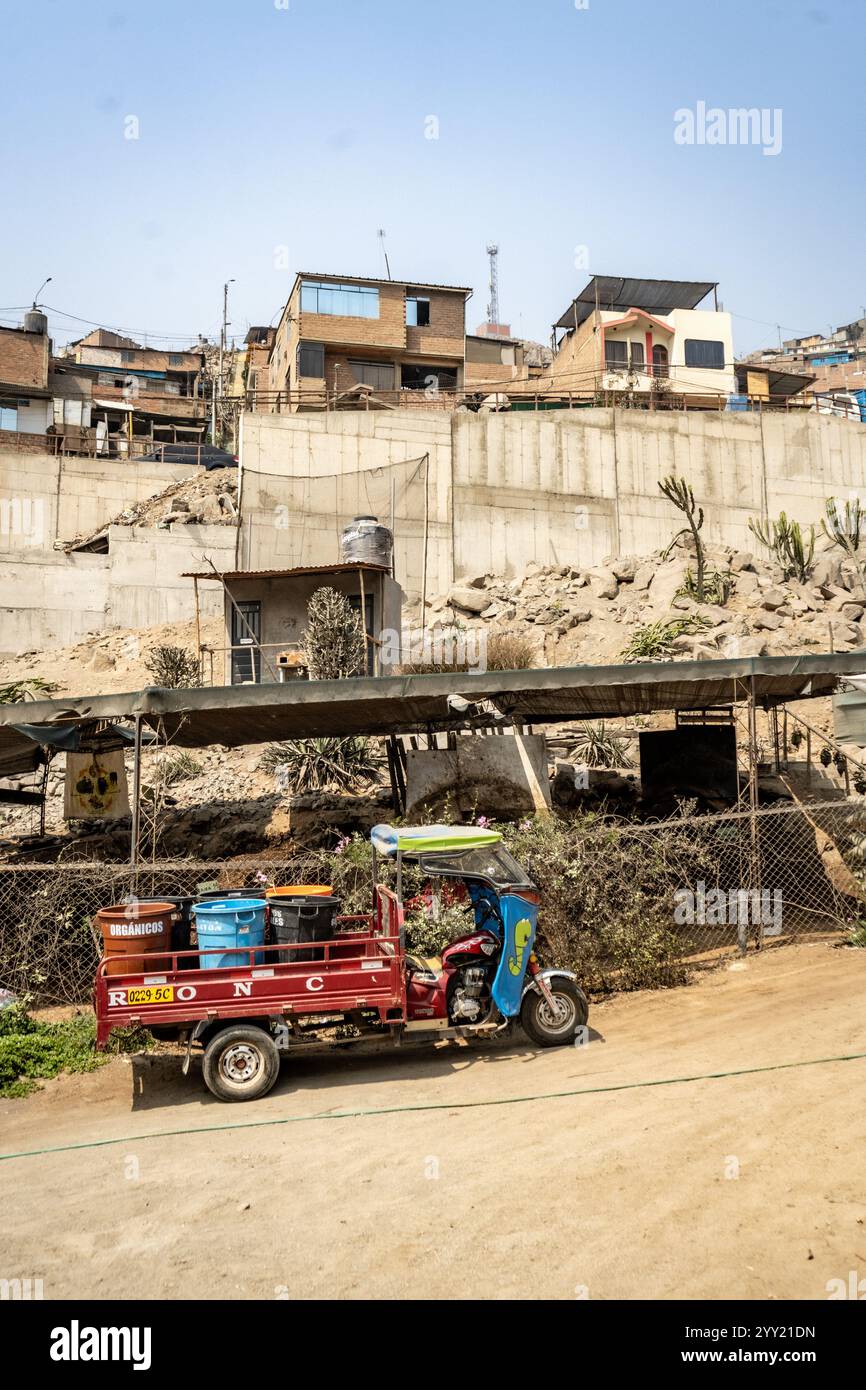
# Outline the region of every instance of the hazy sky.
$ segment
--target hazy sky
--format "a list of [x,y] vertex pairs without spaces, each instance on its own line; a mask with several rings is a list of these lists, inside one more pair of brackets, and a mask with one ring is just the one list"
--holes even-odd
[[[223,281],[230,277],[230,333],[275,320],[297,269],[364,275],[384,273],[378,229],[384,227],[393,278],[472,285],[469,326],[485,319],[488,240],[499,242],[501,314],[521,336],[543,339],[590,272],[719,281],[723,306],[733,312],[737,352],[788,337],[853,319],[866,303],[864,263],[864,0],[593,0],[305,0],[25,0],[3,0],[3,62],[0,104],[2,179],[0,322],[14,322],[47,274],[54,278],[41,298],[56,309],[158,341],[218,334]],[[782,113],[781,150],[772,156],[758,144],[677,144],[674,112],[755,106]],[[51,310],[51,331],[61,343],[89,328]]]

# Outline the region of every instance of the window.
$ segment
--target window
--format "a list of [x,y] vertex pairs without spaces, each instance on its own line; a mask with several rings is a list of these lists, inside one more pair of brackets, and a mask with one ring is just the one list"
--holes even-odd
[[169,354],[168,362],[170,367],[179,367],[183,365],[183,358],[181,354]]
[[122,350],[120,353],[120,358],[122,363],[132,363],[135,359],[135,352],[131,350]]
[[605,364],[608,371],[621,371],[627,369],[628,361],[628,343],[624,340],[605,340]]
[[722,341],[685,339],[685,366],[690,367],[716,369],[721,370],[725,367],[724,346]]
[[430,302],[429,298],[412,295],[407,295],[406,304],[406,320],[407,326],[430,326]]
[[15,432],[17,432],[18,426],[18,415],[16,402],[0,401],[0,429]]
[[394,389],[395,381],[395,369],[393,364],[387,363],[367,362],[350,360],[348,364],[357,383],[361,383],[380,391],[390,391]]
[[457,391],[457,370],[435,365],[417,365],[403,364],[401,370],[401,384],[404,389],[439,391]]
[[634,341],[630,344],[631,352],[631,364],[632,370],[639,371],[643,371],[645,364],[645,355],[644,344],[638,341]]
[[302,343],[298,345],[297,358],[297,375],[301,377],[324,379],[325,374],[324,355],[324,346],[320,344]]
[[667,349],[664,345],[658,344],[653,346],[652,354],[653,364],[653,376],[660,378],[667,378],[669,374],[668,363],[669,359]]
[[301,312],[339,316],[377,319],[379,315],[379,290],[375,287],[347,284],[303,281],[301,287]]

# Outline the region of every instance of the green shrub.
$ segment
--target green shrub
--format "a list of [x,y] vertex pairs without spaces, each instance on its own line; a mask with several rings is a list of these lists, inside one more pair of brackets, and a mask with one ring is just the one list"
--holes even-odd
[[642,626],[635,630],[627,647],[621,654],[626,662],[648,661],[668,658],[675,653],[674,640],[682,635],[699,632],[709,626],[708,620],[698,615],[694,614],[666,622],[662,621]]
[[[0,1011],[0,1096],[21,1097],[36,1089],[36,1080],[52,1078],[64,1071],[81,1073],[93,1070],[108,1060],[111,1054],[95,1052],[96,1027],[94,1014],[81,1012],[59,1022],[45,1022],[32,1018],[24,1000]],[[140,1029],[124,1029],[113,1033],[111,1051],[138,1051],[149,1044],[149,1036]]]
[[196,777],[205,769],[201,761],[188,751],[181,751],[176,754],[165,759],[160,768],[162,782],[165,787],[174,785],[182,781]]
[[711,884],[716,876],[705,831],[672,821],[641,829],[637,823],[606,821],[600,813],[587,812],[569,820],[549,815],[503,828],[506,844],[541,890],[538,951],[545,964],[572,968],[585,988],[606,991],[682,984],[687,976],[681,958],[685,941],[674,921],[675,892],[702,879]]
[[279,777],[285,784],[282,789],[292,793],[303,793],[331,788],[341,791],[352,791],[377,778],[378,769],[373,753],[372,741],[359,737],[321,738],[306,740],[287,740],[270,744],[265,749],[259,761],[260,768]]
[[198,656],[185,648],[169,644],[154,647],[149,653],[144,663],[146,669],[156,686],[163,688],[192,688],[201,686],[201,681]]

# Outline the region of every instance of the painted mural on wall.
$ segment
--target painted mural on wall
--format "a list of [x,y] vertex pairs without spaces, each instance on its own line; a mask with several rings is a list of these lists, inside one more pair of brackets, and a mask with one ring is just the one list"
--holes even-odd
[[118,818],[126,816],[130,812],[123,750],[100,753],[67,753],[64,804],[65,819]]

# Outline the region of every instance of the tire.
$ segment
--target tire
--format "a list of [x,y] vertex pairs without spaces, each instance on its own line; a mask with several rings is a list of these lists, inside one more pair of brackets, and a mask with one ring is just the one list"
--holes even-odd
[[262,1097],[273,1087],[279,1073],[280,1059],[278,1049],[270,1034],[259,1026],[239,1025],[220,1030],[211,1040],[205,1049],[203,1061],[203,1078],[208,1088],[217,1099],[228,1102],[249,1101]]
[[552,1018],[550,1007],[544,996],[536,989],[530,989],[523,999],[520,1015],[521,1025],[531,1041],[542,1047],[562,1046],[572,1044],[578,1028],[586,1024],[588,1017],[588,1003],[581,989],[566,976],[552,976],[547,982],[549,990],[562,1010],[560,1019]]

